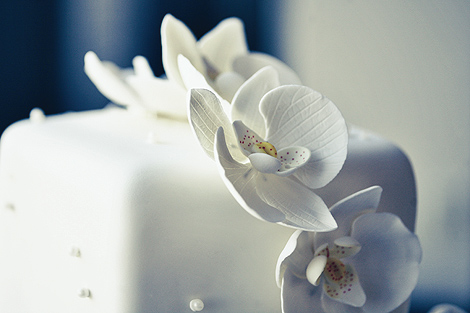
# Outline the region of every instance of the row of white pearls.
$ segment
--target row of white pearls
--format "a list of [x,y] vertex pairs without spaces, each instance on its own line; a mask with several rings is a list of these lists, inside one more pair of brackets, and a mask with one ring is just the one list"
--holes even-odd
[[[87,288],[82,288],[78,290],[77,295],[81,298],[90,298],[91,296],[91,291]],[[81,250],[76,246],[72,246],[69,250],[69,255],[76,258],[80,258],[81,256]]]
[[[200,299],[194,299],[190,301],[189,305],[190,309],[194,312],[199,312],[203,310],[204,308],[204,304],[202,300]],[[87,288],[81,288],[78,292],[78,296],[81,298],[87,298],[91,297],[91,291]],[[69,251],[69,255],[77,258],[81,257],[81,253],[80,249],[76,246],[72,246]]]
[[204,306],[204,304],[202,300],[200,299],[194,299],[192,300],[191,300],[189,305],[191,310],[194,312],[199,312],[203,310]]

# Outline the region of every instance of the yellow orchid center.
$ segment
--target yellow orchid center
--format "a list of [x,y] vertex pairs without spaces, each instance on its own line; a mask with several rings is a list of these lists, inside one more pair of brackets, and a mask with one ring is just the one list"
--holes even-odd
[[259,148],[255,149],[255,152],[261,153],[265,153],[273,157],[277,158],[277,151],[275,147],[273,145],[266,141],[258,143],[254,144]]

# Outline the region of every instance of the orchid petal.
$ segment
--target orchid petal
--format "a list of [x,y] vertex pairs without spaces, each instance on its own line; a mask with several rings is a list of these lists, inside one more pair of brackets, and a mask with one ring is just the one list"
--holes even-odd
[[251,53],[241,56],[235,59],[233,65],[233,69],[240,74],[246,78],[250,77],[259,70],[267,66],[271,66],[278,72],[281,85],[301,85],[301,80],[293,70],[283,62],[276,58],[267,54],[256,52],[251,52]]
[[350,235],[351,226],[355,219],[362,214],[375,212],[378,206],[382,192],[382,188],[378,186],[374,186],[360,191],[338,202],[332,206],[330,210],[338,224],[338,228],[332,232],[326,233],[317,233],[315,237],[314,245],[317,246],[326,243],[333,247],[335,239]]
[[285,272],[283,282],[282,281],[281,293],[282,313],[325,313],[321,305],[322,288],[313,285],[304,278],[298,276],[288,268]]
[[184,23],[175,18],[172,15],[168,14],[163,19],[161,27],[162,49],[162,56],[163,66],[168,79],[176,82],[184,87],[184,83],[181,77],[178,66],[178,55],[183,54],[200,73],[205,73],[205,66],[196,46],[196,40],[194,36]]
[[281,162],[276,158],[264,153],[253,153],[248,156],[252,165],[255,169],[262,173],[269,174],[273,174],[277,172],[280,168],[281,166]]
[[206,34],[198,41],[197,45],[202,55],[220,72],[227,72],[232,71],[232,62],[236,57],[244,55],[248,53],[243,22],[237,18],[229,18],[222,21],[212,30]]
[[360,307],[364,305],[366,301],[366,295],[359,281],[358,276],[354,268],[350,264],[346,265],[335,259],[329,258],[325,270],[325,277],[326,277],[323,289],[327,296],[342,303],[356,307]]
[[[215,94],[208,90],[202,89],[192,89],[190,93],[189,120],[193,130],[201,145],[209,157],[214,158],[214,138],[218,128],[223,127],[229,130],[231,129],[231,124],[228,118],[225,114],[221,105],[220,101]],[[233,132],[229,131],[227,135],[229,144],[233,147],[237,148],[232,150],[239,150],[236,143],[237,141]]]
[[316,248],[314,253],[315,255],[316,256],[323,255],[327,257],[331,256],[330,255],[329,248],[327,243],[326,243],[322,245],[321,246]]
[[226,99],[227,101],[232,102],[232,100],[237,91],[240,87],[245,81],[245,80],[242,76],[235,72],[223,72],[216,77],[215,82],[216,87],[218,91],[222,98]]
[[133,60],[133,66],[135,73],[136,76],[148,78],[155,78],[155,76],[146,58],[142,56],[135,56]]
[[181,118],[187,118],[186,97],[186,90],[179,85],[171,81],[154,77],[152,78],[142,75],[131,75],[126,80],[131,87],[141,96],[141,104],[149,111],[160,115],[164,115]]
[[247,156],[252,153],[259,152],[263,151],[263,146],[256,146],[264,142],[263,138],[261,137],[255,132],[248,127],[241,121],[238,120],[233,122],[233,128],[235,132],[239,146],[242,148],[243,153]]
[[334,178],[342,167],[346,157],[348,136],[346,124],[340,112],[332,102],[319,93],[307,87],[291,85],[278,87],[267,93],[262,99],[260,105],[261,114],[265,117],[267,132],[266,139],[273,144],[283,147],[299,145],[306,147],[311,150],[312,156],[307,164],[295,173],[296,177],[309,188],[321,188]]
[[334,248],[330,250],[330,256],[334,258],[345,258],[353,256],[359,252],[361,248],[361,244],[355,239],[349,236],[345,236],[337,239],[334,242]]
[[206,77],[199,72],[191,63],[187,58],[182,55],[178,55],[178,64],[180,71],[181,76],[184,83],[184,87],[188,90],[193,89],[206,89],[212,92],[218,98],[223,109],[224,115],[229,116],[231,108],[229,103],[218,94],[212,87],[206,79]]
[[335,220],[331,215],[326,205],[321,198],[302,185],[290,179],[281,177],[274,175],[265,175],[261,174],[257,176],[256,186],[256,190],[261,199],[268,204],[278,209],[286,215],[286,221],[279,223],[286,226],[309,231],[329,231],[337,227]]
[[93,83],[102,94],[115,104],[127,106],[133,105],[140,102],[139,95],[123,80],[124,72],[113,63],[109,62],[102,62],[94,52],[90,51],[86,53],[84,58],[85,64],[84,68],[85,72]]
[[319,285],[320,281],[320,277],[324,270],[327,263],[328,258],[327,257],[323,255],[319,255],[319,256],[314,257],[307,267],[306,271],[306,275],[307,279],[312,285],[317,286]]
[[178,67],[181,78],[183,85],[187,90],[194,89],[205,89],[209,90],[215,94],[218,94],[207,81],[205,76],[192,64],[190,60],[183,55],[178,55],[177,58]]
[[223,128],[218,128],[215,139],[215,158],[218,169],[225,184],[234,197],[247,212],[259,219],[274,223],[277,223],[285,219],[285,214],[277,209],[264,202],[256,193],[256,183],[259,173],[253,169],[250,163],[242,164],[234,160],[228,150],[225,139]]
[[277,71],[273,67],[269,66],[261,69],[248,79],[239,89],[233,98],[231,116],[233,120],[242,120],[249,127],[264,138],[266,133],[265,121],[259,110],[259,103],[263,96],[269,91],[281,85],[280,84]]
[[281,287],[282,280],[284,276],[284,273],[287,268],[294,273],[298,277],[306,278],[306,269],[310,261],[314,257],[311,237],[313,233],[296,230],[291,236],[285,246],[278,259],[276,267],[276,280],[279,287]]
[[326,293],[327,292],[322,292],[321,299],[321,306],[323,309],[325,313],[363,313],[363,311],[361,307],[354,307],[338,301],[335,299],[330,298]]
[[416,285],[422,253],[418,238],[408,230],[399,217],[390,213],[363,214],[356,219],[352,227],[351,236],[361,243],[362,247],[360,253],[350,259],[350,264],[355,267],[368,300],[363,308],[364,312],[389,312],[396,308],[408,298]]
[[278,150],[278,158],[281,162],[282,166],[276,174],[280,176],[286,176],[290,175],[305,164],[307,163],[311,156],[310,150],[304,147],[289,147]]

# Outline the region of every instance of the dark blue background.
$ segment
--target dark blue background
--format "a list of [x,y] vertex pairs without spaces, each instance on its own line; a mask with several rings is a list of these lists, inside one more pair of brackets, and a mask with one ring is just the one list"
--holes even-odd
[[157,76],[163,74],[161,58],[160,24],[165,14],[170,13],[187,24],[198,38],[211,29],[224,18],[232,16],[240,17],[245,23],[247,38],[250,49],[275,54],[275,40],[271,25],[276,21],[276,1],[264,1],[242,0],[232,1],[210,0],[177,1],[163,0],[61,0],[17,0],[13,1],[2,1],[0,5],[1,55],[1,67],[2,81],[0,89],[0,134],[11,122],[28,117],[30,110],[35,107],[41,107],[47,114],[101,108],[108,102],[94,87],[83,72],[83,55],[90,50],[95,51],[101,59],[110,60],[122,67],[130,66],[132,58],[136,55],[142,55],[148,58]]

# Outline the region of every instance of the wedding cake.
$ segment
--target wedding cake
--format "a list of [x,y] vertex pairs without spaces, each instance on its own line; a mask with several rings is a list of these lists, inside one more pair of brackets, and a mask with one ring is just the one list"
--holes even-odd
[[163,62],[167,78],[155,77],[144,57],[135,57],[133,69],[121,69],[109,62],[103,62],[91,51],[85,57],[85,71],[96,86],[113,104],[101,110],[63,114],[45,117],[39,109],[32,110],[30,118],[13,124],[2,135],[0,153],[0,249],[2,256],[0,275],[0,310],[11,313],[96,312],[130,313],[171,312],[362,312],[407,311],[407,300],[416,284],[421,254],[419,243],[413,232],[416,210],[416,192],[411,164],[398,147],[378,136],[346,124],[338,109],[328,98],[304,85],[291,69],[272,56],[247,51],[242,23],[237,19],[227,19],[198,41],[182,22],[167,14],[162,24]]

